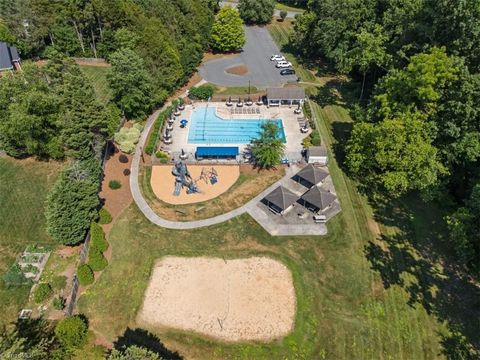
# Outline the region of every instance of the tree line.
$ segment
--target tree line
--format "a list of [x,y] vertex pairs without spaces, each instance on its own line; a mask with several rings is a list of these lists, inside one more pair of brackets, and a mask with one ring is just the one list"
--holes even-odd
[[480,273],[480,9],[476,0],[437,1],[431,0],[369,0],[360,2],[352,0],[310,0],[307,12],[296,18],[290,43],[306,62],[316,66],[326,66],[333,71],[349,74],[359,82],[358,103],[351,111],[356,121],[345,149],[345,163],[352,176],[356,177],[373,197],[396,198],[414,191],[420,191],[423,196],[439,201],[451,210],[445,220],[450,231],[450,240],[459,259],[458,264],[478,278]]
[[146,111],[137,105],[144,102],[149,111],[153,105],[161,104],[174,89],[183,84],[197,67],[210,40],[210,31],[214,18],[214,10],[218,8],[217,0],[160,0],[135,2],[126,0],[83,0],[71,2],[40,0],[24,0],[13,2],[5,0],[0,0],[0,41],[6,41],[17,46],[20,50],[23,58],[49,57],[52,52],[57,52],[70,57],[101,57],[124,66],[123,73],[133,78],[137,77],[142,89],[129,96],[116,92],[115,99],[126,115],[135,118],[144,116]]

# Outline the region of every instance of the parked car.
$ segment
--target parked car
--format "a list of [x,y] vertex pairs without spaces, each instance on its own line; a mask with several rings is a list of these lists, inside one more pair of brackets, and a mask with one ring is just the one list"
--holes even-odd
[[291,69],[287,68],[289,69],[283,69],[280,71],[280,75],[291,75],[295,74],[295,70]]
[[271,62],[272,61],[285,61],[285,57],[281,55],[277,54],[275,54],[270,57]]
[[290,62],[284,61],[279,61],[278,63],[277,61],[276,67],[279,68],[287,68],[292,67],[292,64]]

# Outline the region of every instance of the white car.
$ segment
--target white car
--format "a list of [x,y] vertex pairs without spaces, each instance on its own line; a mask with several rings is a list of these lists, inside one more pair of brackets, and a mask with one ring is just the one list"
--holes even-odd
[[292,66],[293,65],[289,62],[285,61],[278,61],[276,65],[277,68],[287,68]]
[[281,55],[275,54],[271,56],[270,60],[273,61],[285,61],[285,57]]

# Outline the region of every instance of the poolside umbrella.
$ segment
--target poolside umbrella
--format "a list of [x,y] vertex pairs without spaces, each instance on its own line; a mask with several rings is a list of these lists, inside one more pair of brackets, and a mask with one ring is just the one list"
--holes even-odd
[[184,119],[183,118],[180,122],[181,125],[185,126],[188,122],[188,120]]
[[231,96],[229,96],[228,101],[230,104],[231,100]]
[[185,152],[183,148],[181,150],[181,155],[184,156],[185,154]]

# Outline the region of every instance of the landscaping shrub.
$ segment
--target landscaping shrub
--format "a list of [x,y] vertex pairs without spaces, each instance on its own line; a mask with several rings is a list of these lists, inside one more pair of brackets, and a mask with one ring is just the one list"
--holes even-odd
[[163,151],[157,151],[156,154],[155,154],[158,159],[168,159],[169,157],[168,153],[167,153]]
[[122,154],[119,157],[119,162],[122,163],[128,163],[128,157],[126,155]]
[[81,317],[77,316],[72,316],[59,321],[55,329],[55,334],[57,338],[64,347],[68,349],[81,348],[84,346],[87,340],[87,334],[88,330],[87,325]]
[[129,154],[133,153],[135,149],[135,145],[139,140],[142,128],[141,124],[135,124],[130,128],[122,128],[119,132],[115,133],[114,138],[115,143],[117,144],[121,151]]
[[60,290],[64,289],[66,286],[67,281],[67,277],[63,275],[59,275],[52,278],[51,285],[53,289]]
[[155,149],[157,140],[159,136],[159,133],[162,127],[165,120],[172,114],[173,110],[178,106],[179,100],[174,100],[170,106],[169,106],[163,111],[159,114],[155,122],[146,146],[145,151],[148,155],[152,155]]
[[125,176],[129,176],[131,172],[130,169],[124,169],[123,172],[124,177]]
[[99,224],[95,223],[92,223],[90,229],[90,247],[92,250],[94,249],[100,252],[104,252],[108,247],[108,243],[105,239],[105,234],[102,228]]
[[284,21],[287,16],[287,11],[283,10],[281,10],[279,16],[280,14],[281,21]]
[[321,139],[319,133],[317,131],[313,131],[311,135],[311,143],[313,146],[317,146],[321,145]]
[[39,284],[34,293],[34,300],[37,304],[41,303],[50,297],[53,293],[52,287],[47,283],[43,283]]
[[80,284],[80,285],[84,286],[92,284],[94,281],[94,277],[92,269],[88,265],[84,264],[80,265],[77,269],[77,277]]
[[206,100],[207,100],[213,96],[215,90],[215,86],[210,84],[206,84],[198,87],[194,87],[189,90],[189,98],[193,99]]
[[65,307],[65,299],[63,297],[59,296],[60,297],[56,297],[53,301],[53,305],[54,309],[59,310],[63,310]]
[[119,181],[115,180],[111,180],[109,183],[109,185],[110,189],[114,190],[122,188],[121,187],[121,183]]
[[110,213],[105,208],[101,208],[99,212],[99,224],[108,224],[112,221],[112,217]]
[[101,271],[105,269],[108,264],[107,260],[101,252],[94,248],[92,248],[89,253],[89,255],[88,264],[93,271]]

